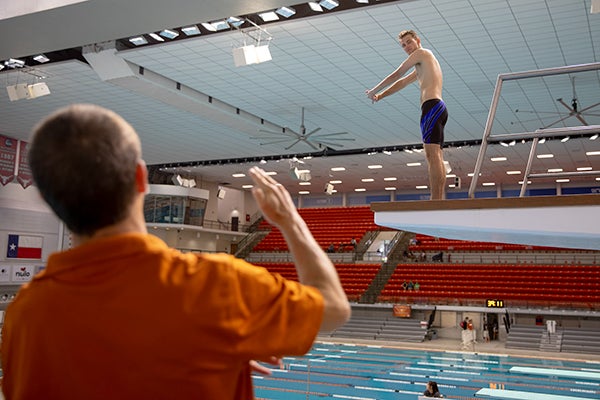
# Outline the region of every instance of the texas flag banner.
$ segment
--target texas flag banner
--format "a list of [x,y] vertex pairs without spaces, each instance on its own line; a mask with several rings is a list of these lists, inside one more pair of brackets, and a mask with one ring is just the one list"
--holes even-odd
[[8,239],[7,258],[28,259],[41,259],[42,254],[43,236],[30,236],[9,234]]

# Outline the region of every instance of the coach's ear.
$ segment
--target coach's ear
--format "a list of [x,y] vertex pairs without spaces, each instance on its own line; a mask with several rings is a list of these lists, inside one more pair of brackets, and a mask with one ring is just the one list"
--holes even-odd
[[139,160],[136,167],[136,182],[137,192],[146,194],[149,192],[148,173],[146,165],[143,160]]

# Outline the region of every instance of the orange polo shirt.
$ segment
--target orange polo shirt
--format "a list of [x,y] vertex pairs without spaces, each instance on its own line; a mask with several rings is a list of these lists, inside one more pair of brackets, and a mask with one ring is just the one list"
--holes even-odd
[[7,400],[44,399],[102,400],[111,399],[253,399],[253,392],[248,360],[265,359],[270,356],[301,355],[308,351],[319,329],[323,312],[323,298],[317,289],[294,282],[226,254],[185,254],[169,248],[163,241],[151,235],[127,234],[92,241],[76,248],[51,255],[46,268],[29,283],[23,286],[6,311],[2,343],[3,389]]

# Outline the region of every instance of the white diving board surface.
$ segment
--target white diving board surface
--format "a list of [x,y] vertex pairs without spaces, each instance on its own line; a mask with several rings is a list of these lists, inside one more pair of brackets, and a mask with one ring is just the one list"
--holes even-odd
[[544,393],[497,389],[483,388],[476,392],[476,397],[490,398],[495,399],[505,399],[528,400],[590,400],[589,397],[570,396],[549,394]]
[[600,250],[600,194],[586,194],[584,195],[537,196],[528,197],[439,200],[389,202],[379,202],[371,203],[371,208],[375,213],[375,224],[389,228],[451,239],[557,247],[579,249]]
[[514,373],[528,374],[535,375],[554,376],[566,378],[572,378],[588,380],[600,380],[600,373],[596,372],[584,371],[573,370],[557,369],[539,368],[531,367],[511,367],[509,372]]

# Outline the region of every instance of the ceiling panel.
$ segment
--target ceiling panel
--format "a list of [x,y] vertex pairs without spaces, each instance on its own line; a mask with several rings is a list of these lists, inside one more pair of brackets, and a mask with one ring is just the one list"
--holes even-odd
[[[346,132],[354,141],[341,142],[342,150],[404,145],[420,146],[418,89],[415,84],[375,105],[367,99],[364,92],[396,68],[407,56],[397,42],[398,30],[412,28],[421,33],[423,45],[436,53],[444,72],[444,98],[450,113],[445,140],[456,143],[444,153],[466,187],[479,152],[477,146],[459,147],[460,141],[481,140],[498,74],[600,61],[600,14],[589,15],[590,0],[497,0],[491,1],[417,0],[396,2],[264,25],[273,38],[270,45],[273,61],[236,68],[230,51],[241,43],[242,35],[236,30],[118,52],[119,56],[171,80],[277,125],[299,132],[303,107],[305,111],[304,125],[307,132],[320,128],[319,134]],[[44,73],[52,95],[29,101],[9,102],[6,95],[0,97],[0,134],[26,140],[33,125],[51,110],[77,101],[101,104],[122,114],[141,134],[146,162],[155,164],[271,156],[265,168],[277,168],[279,178],[296,191],[298,184],[289,176],[289,159],[276,162],[272,159],[314,151],[307,143],[258,139],[260,124],[232,113],[232,126],[221,123],[222,114],[204,115],[200,110],[207,106],[198,102],[198,109],[178,107],[166,99],[146,97],[109,82],[103,82],[88,65],[77,60],[37,66],[36,70]],[[557,98],[563,98],[568,107],[576,96],[580,110],[600,102],[600,71],[578,74],[505,82],[492,132],[507,133],[538,129],[567,116],[555,127],[576,126],[579,122]],[[391,184],[379,178],[384,175],[395,175],[397,190],[414,191],[417,184],[427,184],[427,172],[423,153],[394,152],[390,154],[316,157],[310,160],[313,178],[310,192],[319,194],[328,179],[344,175],[338,190],[352,192],[365,174],[378,177],[367,189],[381,192]],[[586,151],[600,151],[600,140],[592,141],[585,138],[562,143],[556,139],[540,146],[540,151],[555,152],[556,158],[533,163],[538,172],[559,165],[567,172],[586,165],[600,171],[600,156],[585,156]],[[484,178],[505,186],[516,185],[521,178],[505,174],[508,167],[524,169],[529,153],[528,145],[519,143],[512,147],[490,146],[488,153],[507,155],[507,163],[484,162]],[[250,164],[201,167],[188,172],[238,188],[249,179],[231,179],[231,173],[249,168]],[[27,74],[3,70],[0,74],[6,85],[33,78]],[[584,117],[588,124],[600,124],[600,107],[589,109]],[[277,2],[240,3],[235,7],[269,7]],[[384,164],[382,171],[370,171],[365,166],[374,161]],[[331,174],[331,166],[348,165],[346,173]],[[407,162],[421,160],[421,167],[406,167]],[[36,41],[34,28],[30,36],[18,39]],[[190,22],[182,7],[180,21]],[[203,7],[217,11],[208,1]],[[588,177],[588,185],[595,185],[594,177]],[[129,5],[141,0],[126,0]],[[573,75],[576,91],[573,96]]]

